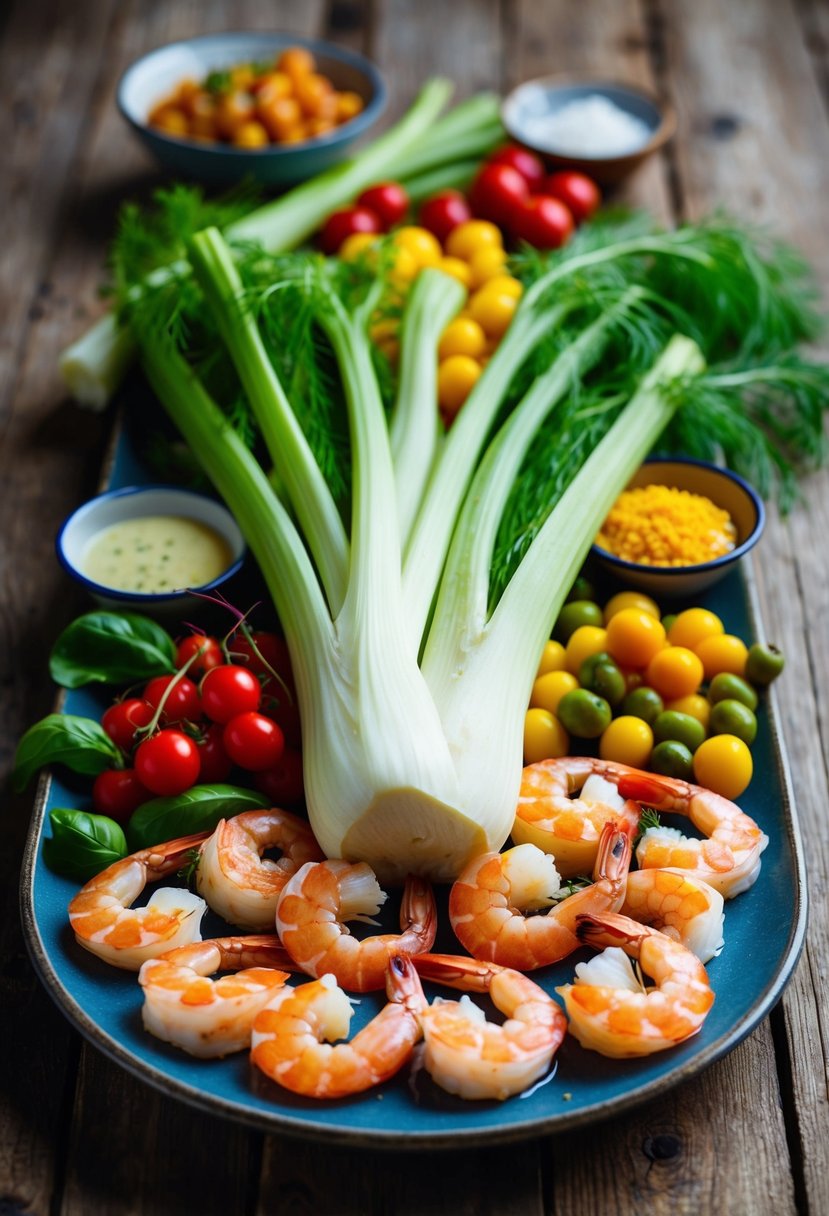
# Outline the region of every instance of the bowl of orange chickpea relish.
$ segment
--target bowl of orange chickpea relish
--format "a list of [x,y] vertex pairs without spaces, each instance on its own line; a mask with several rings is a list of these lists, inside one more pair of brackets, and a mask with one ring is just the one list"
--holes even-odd
[[351,144],[375,122],[386,104],[386,86],[378,69],[362,55],[325,42],[281,33],[226,33],[197,37],[158,48],[131,64],[118,84],[117,101],[123,116],[162,165],[180,175],[206,181],[230,183],[248,178],[267,184],[288,184],[312,177],[344,157]]
[[748,482],[731,470],[707,462],[681,457],[654,457],[643,464],[611,508],[593,545],[593,554],[602,566],[622,581],[658,597],[686,596],[706,589],[724,577],[760,539],[766,518],[761,498]]

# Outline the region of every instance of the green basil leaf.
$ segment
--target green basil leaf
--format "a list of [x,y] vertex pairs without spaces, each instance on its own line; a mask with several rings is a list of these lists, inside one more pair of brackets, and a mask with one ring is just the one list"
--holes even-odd
[[155,798],[145,803],[134,812],[128,824],[128,834],[133,849],[147,848],[169,840],[199,832],[213,830],[222,818],[228,818],[247,810],[260,809],[268,805],[266,797],[254,791],[229,785],[217,784],[192,787],[181,795]]
[[124,763],[118,747],[95,720],[74,715],[54,713],[47,716],[27,730],[18,744],[12,778],[13,788],[18,792],[23,790],[37,770],[48,764],[62,763],[78,774],[96,775],[108,768],[119,767]]
[[45,863],[55,872],[83,883],[126,855],[128,851],[125,835],[119,824],[107,817],[70,808],[54,808],[50,813],[52,836],[44,838],[43,846]]
[[138,614],[99,611],[86,614],[76,619],[59,636],[51,652],[49,666],[52,679],[63,687],[76,688],[91,683],[128,684],[175,671],[175,643],[168,633],[154,621]]

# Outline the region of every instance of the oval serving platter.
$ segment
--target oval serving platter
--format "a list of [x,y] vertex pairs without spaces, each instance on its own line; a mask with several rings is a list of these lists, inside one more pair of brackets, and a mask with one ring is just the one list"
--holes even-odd
[[[755,887],[726,904],[724,950],[707,965],[716,1000],[700,1034],[675,1049],[649,1057],[615,1062],[583,1049],[568,1035],[558,1053],[552,1074],[527,1094],[501,1102],[465,1102],[440,1092],[423,1073],[408,1068],[383,1086],[350,1099],[326,1102],[299,1099],[256,1073],[245,1053],[214,1061],[199,1061],[150,1036],[141,1026],[141,993],[134,974],[113,969],[77,946],[65,912],[77,885],[51,872],[43,862],[42,841],[49,833],[49,810],[78,804],[78,796],[55,774],[41,776],[21,877],[21,908],[27,945],[40,978],[67,1018],[102,1052],[146,1082],[188,1104],[265,1130],[339,1143],[399,1149],[448,1148],[549,1134],[609,1117],[685,1081],[733,1049],[766,1015],[779,998],[797,962],[805,934],[807,901],[803,855],[784,747],[777,726],[775,695],[772,687],[758,715],[759,729],[753,752],[756,773],[740,803],[770,837]],[[722,616],[728,630],[744,637],[762,636],[751,566],[743,567],[696,601]],[[59,706],[67,712],[98,716],[107,703],[98,692],[83,689],[66,692]],[[585,950],[532,975],[549,992],[573,978],[575,963],[591,955]],[[137,470],[121,436],[108,484],[134,483]],[[355,1005],[352,1034],[381,1008],[381,996],[369,993]],[[229,930],[209,913],[202,928],[205,938]],[[439,934],[435,949],[458,952],[450,929]],[[444,891],[440,922],[446,927]]]

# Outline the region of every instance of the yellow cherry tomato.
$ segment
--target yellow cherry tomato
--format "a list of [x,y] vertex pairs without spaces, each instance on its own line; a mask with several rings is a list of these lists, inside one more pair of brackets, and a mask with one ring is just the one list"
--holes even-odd
[[537,671],[537,677],[553,671],[565,671],[565,648],[560,642],[550,639],[545,644]]
[[684,697],[696,693],[703,679],[704,671],[701,659],[691,650],[685,647],[668,645],[656,653],[648,664],[645,673],[645,682],[656,690],[665,699]]
[[475,359],[483,355],[486,347],[486,336],[480,324],[470,317],[459,317],[449,323],[442,335],[438,348],[438,356],[441,361],[453,355],[465,355]]
[[649,613],[658,619],[661,615],[657,604],[649,597],[643,593],[631,590],[626,590],[616,594],[605,604],[603,612],[605,626],[616,613],[627,608],[635,608]]
[[523,286],[519,280],[512,276],[507,274],[499,274],[488,279],[479,290],[480,292],[489,291],[506,294],[513,297],[516,301],[520,299],[523,292]]
[[502,248],[503,242],[501,231],[495,224],[485,220],[470,220],[456,226],[450,233],[446,241],[446,252],[449,256],[458,257],[468,261],[481,249],[488,247]]
[[357,232],[346,237],[339,249],[338,256],[344,261],[355,261],[376,243],[378,237],[371,233]]
[[598,626],[584,625],[579,627],[570,635],[565,648],[565,666],[567,671],[577,676],[582,663],[586,659],[592,655],[607,650],[607,630]]
[[517,308],[517,300],[513,295],[504,291],[495,291],[486,287],[471,296],[468,307],[471,317],[479,323],[488,337],[497,339],[503,336],[510,324]]
[[444,256],[438,262],[435,268],[452,277],[458,280],[462,285],[468,289],[472,286],[472,276],[469,264],[465,261],[456,257]]
[[565,670],[558,670],[549,672],[536,678],[533,685],[530,701],[530,707],[546,709],[550,714],[556,714],[560,700],[566,693],[574,690],[580,686],[575,675]]
[[442,257],[442,250],[436,237],[426,229],[412,224],[398,229],[392,237],[394,244],[410,253],[415,260],[419,268],[438,265]]
[[480,364],[467,355],[453,355],[441,362],[438,369],[437,385],[439,406],[447,414],[452,418],[464,403],[481,374]]
[[697,719],[707,730],[710,718],[711,706],[707,698],[698,692],[666,701],[664,709],[685,714]]
[[693,757],[693,767],[695,782],[730,800],[738,798],[748,786],[753,772],[753,764],[750,750],[743,740],[733,735],[721,734],[706,739],[696,750]]
[[530,708],[525,715],[523,751],[525,765],[534,764],[546,759],[566,756],[569,751],[569,737],[560,722],[546,710],[539,708]]
[[671,645],[681,646],[695,650],[702,641],[709,637],[724,634],[723,622],[712,612],[706,609],[697,607],[688,609],[678,614],[668,630],[668,640]]
[[629,715],[622,715],[612,720],[600,737],[599,744],[599,754],[602,759],[629,765],[636,768],[645,768],[653,751],[654,737],[651,728],[643,719]]
[[748,651],[746,644],[738,636],[724,633],[705,638],[694,649],[703,664],[705,679],[710,680],[722,671],[740,676],[744,675]]
[[242,148],[258,148],[270,145],[269,134],[262,124],[254,119],[241,124],[235,131],[232,138],[233,145]]
[[501,276],[507,259],[506,253],[500,246],[490,245],[477,249],[472,255],[469,262],[473,288],[477,289],[495,277]]
[[665,631],[660,620],[641,608],[629,607],[616,612],[607,624],[607,650],[616,661],[626,667],[645,668],[656,653],[665,646]]

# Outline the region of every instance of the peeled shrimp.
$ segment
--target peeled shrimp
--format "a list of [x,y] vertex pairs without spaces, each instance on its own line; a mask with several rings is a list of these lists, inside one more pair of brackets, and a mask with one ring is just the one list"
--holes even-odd
[[515,821],[511,835],[515,844],[532,843],[545,852],[554,854],[557,869],[562,876],[572,877],[592,872],[595,863],[602,830],[609,820],[628,825],[631,832],[635,834],[641,809],[635,802],[622,798],[617,791],[618,780],[629,769],[623,765],[590,757],[565,757],[542,761],[524,768]]
[[504,1099],[527,1089],[548,1071],[553,1057],[564,1036],[567,1024],[561,1008],[543,989],[517,970],[458,956],[423,954],[411,959],[420,976],[451,987],[488,994],[507,1020],[500,1025],[487,1021],[482,1010],[466,997],[457,1002],[439,999],[423,1008],[418,1015],[425,1042],[424,1067],[440,1087],[465,1099]]
[[[192,1055],[203,1058],[220,1057],[250,1046],[252,1024],[256,1015],[288,977],[289,971],[275,968],[292,965],[277,936],[273,935],[217,938],[180,947],[142,965],[138,978],[144,993],[142,1018],[145,1029],[157,1037],[175,1045]],[[234,971],[234,976],[222,976],[215,980],[207,978],[219,971]]]
[[[611,947],[592,960],[576,965],[576,982],[555,989],[564,999],[570,1030],[582,1046],[613,1058],[647,1055],[674,1047],[699,1031],[715,999],[704,966],[692,951],[654,928],[640,924],[619,914],[582,917],[577,934],[582,941],[596,947]],[[643,972],[655,981],[655,987],[643,988],[626,956],[638,959]]]
[[114,863],[86,883],[68,905],[69,920],[78,944],[116,967],[137,971],[147,959],[155,958],[173,948],[199,940],[201,920],[206,907],[205,902],[184,888],[163,888],[155,891],[146,906],[136,908],[130,907],[148,882],[156,881],[177,868],[187,852],[201,844],[206,833],[176,839],[135,853]]
[[383,934],[357,940],[343,922],[355,919],[367,919],[375,915],[387,897],[380,888],[373,871],[366,863],[350,863],[341,859],[305,864],[287,883],[278,901],[276,925],[280,938],[297,965],[309,974],[318,977],[330,971],[342,987],[355,993],[383,988],[386,981],[386,966],[391,955],[398,952],[419,953],[430,949],[435,939],[437,920],[435,898],[430,885],[422,878],[411,876],[406,880],[400,911],[401,935]]
[[419,980],[407,954],[390,954],[386,976],[387,1005],[349,1042],[335,1042],[347,1036],[353,1009],[351,1001],[329,972],[317,980],[282,989],[253,1020],[251,1061],[276,1083],[294,1092],[315,1098],[338,1098],[361,1092],[390,1078],[406,1063],[421,1035],[418,1013],[425,1002]]
[[769,840],[756,823],[734,803],[711,791],[687,782],[632,769],[620,782],[620,792],[654,809],[685,815],[708,838],[703,840],[685,837],[678,829],[659,827],[646,829],[637,848],[636,857],[640,868],[672,868],[694,873],[716,888],[726,898],[731,898],[751,887],[760,872],[760,857]]
[[[519,845],[502,853],[486,853],[473,860],[452,886],[449,899],[449,917],[460,943],[477,959],[489,960],[526,972],[558,961],[577,949],[576,918],[580,913],[615,911],[623,902],[631,852],[631,836],[611,821],[603,829],[592,884],[556,903],[554,898],[561,886],[553,858],[530,844]],[[524,917],[524,911],[549,907],[547,914]]]
[[[284,810],[274,808],[244,812],[220,822],[202,849],[196,877],[197,889],[211,908],[231,924],[254,930],[274,930],[277,900],[288,879],[306,862],[321,860],[324,856],[307,822]],[[276,862],[263,856],[264,850],[278,847],[283,854]]]
[[644,869],[628,874],[625,899],[618,912],[641,923],[650,925],[686,946],[704,963],[720,953],[724,943],[723,932],[724,916],[722,895],[708,883],[693,874],[677,870],[659,869]]

